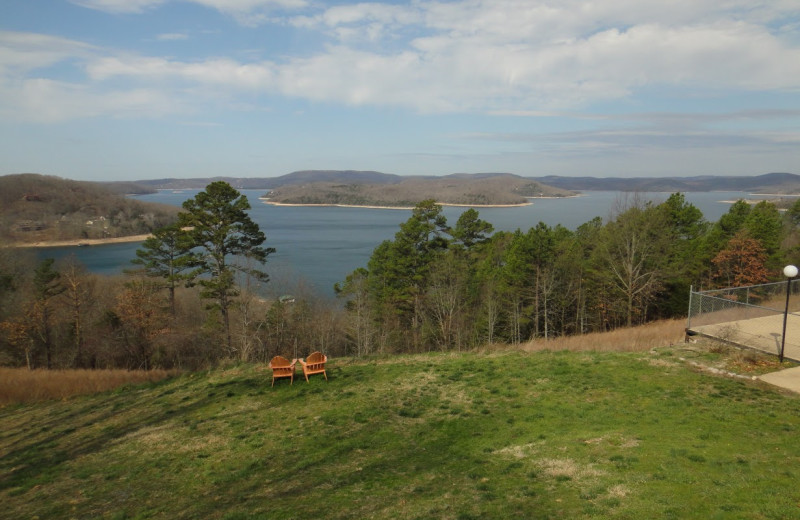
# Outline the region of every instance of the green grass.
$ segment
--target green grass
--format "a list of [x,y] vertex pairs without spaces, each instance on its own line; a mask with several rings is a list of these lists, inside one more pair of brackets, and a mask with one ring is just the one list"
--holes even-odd
[[550,353],[439,354],[358,361],[339,359],[329,363],[329,382],[317,376],[309,383],[280,381],[271,389],[269,375],[262,367],[238,366],[71,400],[0,408],[0,518],[75,518],[346,519],[381,518],[540,518],[779,519],[800,517],[800,399],[748,380],[724,378],[692,370],[668,350],[657,353]]

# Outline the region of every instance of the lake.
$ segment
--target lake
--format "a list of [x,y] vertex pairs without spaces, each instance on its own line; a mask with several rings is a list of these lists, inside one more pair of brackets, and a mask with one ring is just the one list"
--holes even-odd
[[[242,190],[253,207],[250,214],[267,236],[266,245],[277,250],[268,260],[266,269],[270,276],[274,292],[294,292],[298,284],[303,284],[323,295],[333,296],[333,284],[342,280],[356,268],[365,266],[374,248],[384,240],[393,238],[400,224],[410,218],[411,210],[323,207],[275,206],[262,203],[258,198],[266,190]],[[624,200],[625,194],[620,192],[585,192],[582,196],[564,199],[534,199],[532,205],[512,208],[477,208],[481,218],[493,224],[496,231],[527,230],[541,221],[551,226],[560,224],[572,230],[598,216],[606,220],[620,200]],[[124,243],[85,247],[42,248],[37,252],[40,258],[58,258],[73,255],[91,271],[101,274],[118,274],[128,267],[141,243]],[[686,200],[699,208],[708,221],[717,221],[731,205],[722,201],[760,198],[743,192],[693,192],[685,194]],[[142,200],[178,205],[201,190],[184,190],[180,192],[165,191],[137,197]],[[458,218],[467,208],[446,206],[443,211],[450,225],[455,225]],[[657,203],[665,201],[670,193],[650,193],[642,196]]]

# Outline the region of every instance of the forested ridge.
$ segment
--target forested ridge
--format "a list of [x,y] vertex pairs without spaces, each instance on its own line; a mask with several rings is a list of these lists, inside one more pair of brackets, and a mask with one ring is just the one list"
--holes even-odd
[[132,183],[104,183],[84,182],[34,174],[0,176],[0,238],[8,242],[27,243],[60,240],[111,238],[145,234],[175,221],[177,209],[172,206],[141,201],[125,197],[121,191],[143,191],[142,187]]
[[554,338],[628,327],[653,320],[685,316],[690,285],[701,288],[749,285],[780,279],[783,265],[799,261],[800,201],[783,213],[767,200],[753,205],[738,200],[717,222],[707,222],[700,211],[677,192],[660,205],[631,196],[619,201],[612,218],[596,218],[572,230],[541,223],[527,230],[496,232],[473,208],[463,212],[456,222],[446,222],[441,206],[430,200],[420,202],[392,239],[377,245],[368,262],[335,286],[339,301],[329,301],[299,284],[289,299],[273,292],[268,276],[269,240],[247,216],[248,200],[221,180],[185,203],[176,224],[159,228],[139,249],[126,276],[106,277],[90,274],[73,259],[37,262],[14,249],[0,248],[0,363],[13,366],[48,367],[203,368],[224,359],[265,362],[277,354],[295,358],[298,348],[306,353],[317,349],[334,356],[460,350],[496,343],[517,344],[533,338]]

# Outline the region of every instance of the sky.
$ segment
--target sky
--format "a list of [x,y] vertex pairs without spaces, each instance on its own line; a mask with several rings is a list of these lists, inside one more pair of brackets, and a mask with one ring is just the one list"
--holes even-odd
[[0,175],[33,172],[80,180],[135,180],[174,177],[274,177],[302,169],[372,170],[403,175],[503,172],[535,177],[549,175],[609,177],[756,175],[772,172],[800,173],[800,0],[474,0],[365,2],[298,0],[1,0],[0,5]]

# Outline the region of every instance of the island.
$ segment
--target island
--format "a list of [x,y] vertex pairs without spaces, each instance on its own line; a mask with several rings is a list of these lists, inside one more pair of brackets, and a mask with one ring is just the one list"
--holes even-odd
[[310,206],[333,206],[402,209],[412,208],[422,200],[432,199],[443,205],[475,207],[513,207],[531,204],[531,199],[540,198],[570,197],[578,195],[572,191],[556,188],[511,174],[477,175],[464,174],[441,177],[409,177],[394,183],[347,183],[322,181],[299,184],[285,185],[271,190],[260,198],[262,202],[275,205]]

